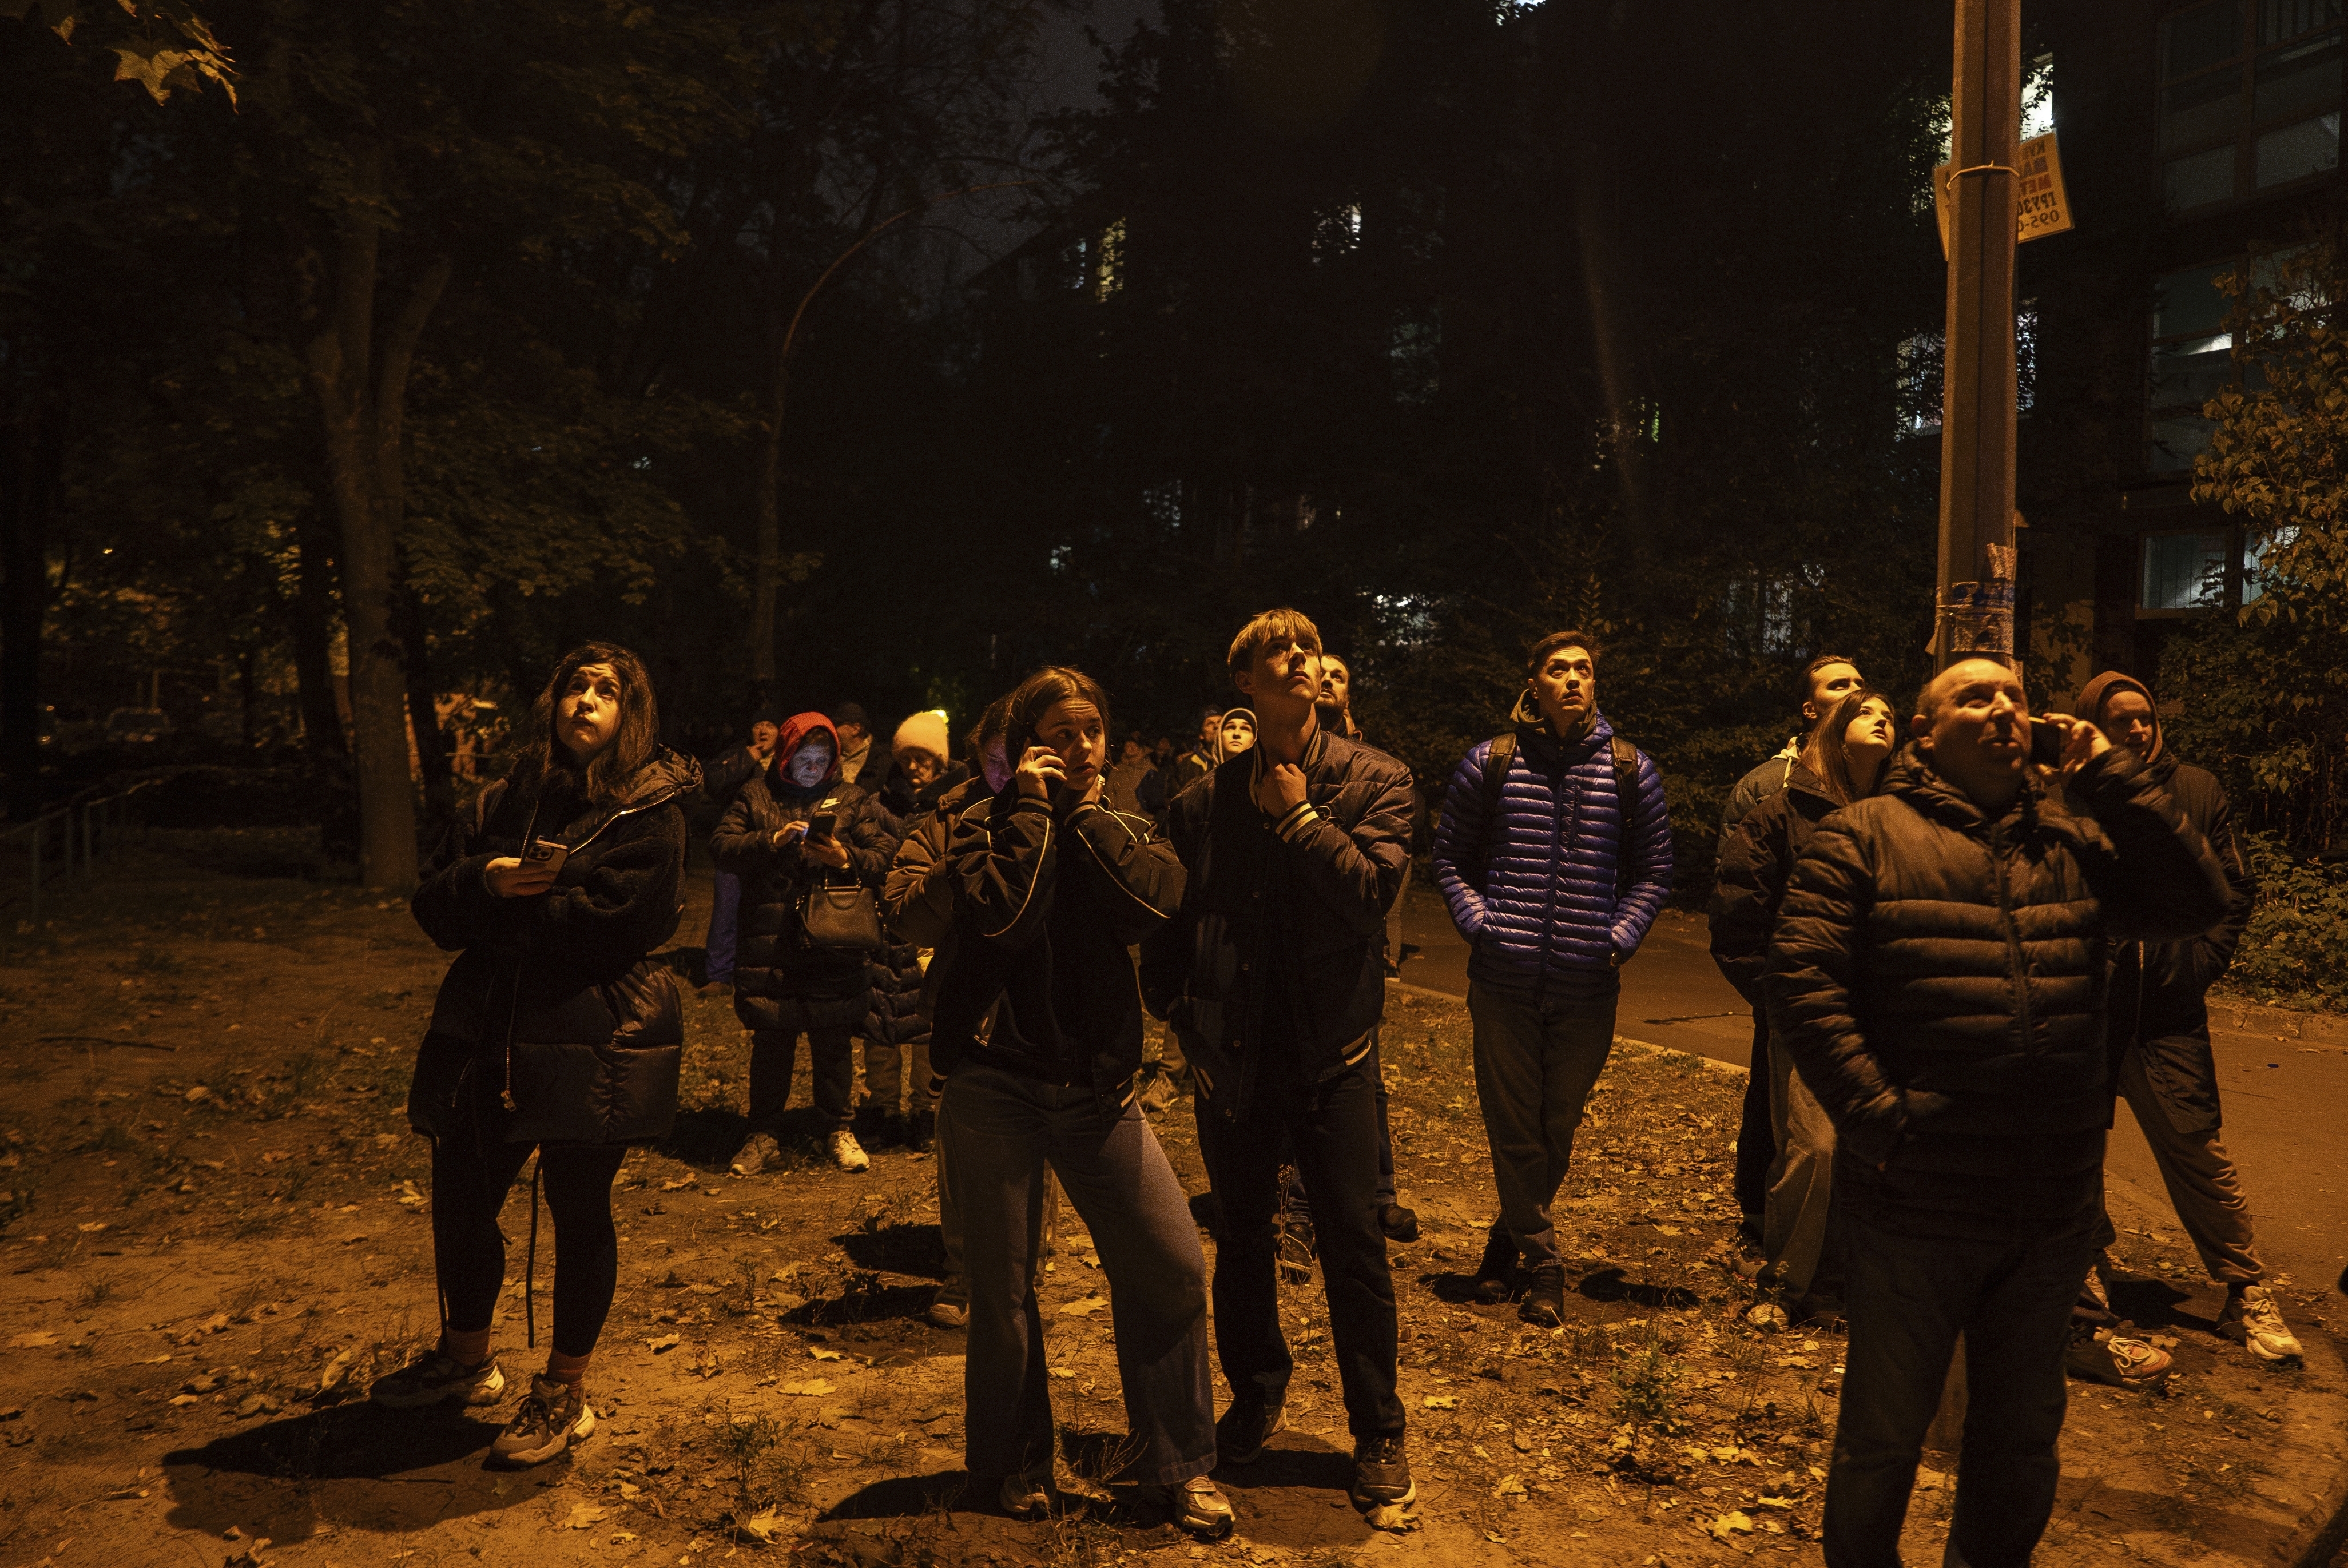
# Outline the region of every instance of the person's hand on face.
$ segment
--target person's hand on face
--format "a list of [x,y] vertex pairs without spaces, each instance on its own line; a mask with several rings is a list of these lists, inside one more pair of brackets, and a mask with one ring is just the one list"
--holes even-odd
[[2049,722],[2056,723],[2065,730],[2065,742],[2061,767],[2062,774],[2066,782],[2073,777],[2091,760],[2112,749],[2113,743],[2098,726],[2085,720],[2059,715],[2049,715]]
[[2151,703],[2141,692],[2123,687],[2113,691],[2103,705],[2102,723],[2097,726],[2111,743],[2125,747],[2142,758],[2151,752],[2157,731],[2157,722]]
[[[1067,698],[1053,703],[1035,723],[1035,734],[1039,744],[1029,747],[1019,769],[1021,792],[1034,798],[1051,798],[1057,803],[1097,801],[1101,789],[1107,746],[1102,716],[1097,705],[1077,698]],[[1040,751],[1051,759],[1048,764],[1037,756]]]
[[748,750],[750,756],[763,764],[770,759],[779,738],[779,728],[771,723],[761,721],[752,725]]
[[1528,683],[1544,717],[1560,735],[1576,734],[1590,717],[1595,703],[1594,663],[1587,650],[1569,644],[1551,650]]
[[819,733],[806,740],[794,751],[786,765],[787,774],[791,783],[800,789],[814,789],[823,783],[831,771],[833,754],[829,738]]
[[1255,798],[1260,809],[1276,817],[1283,816],[1307,799],[1307,780],[1301,767],[1292,764],[1279,764],[1262,770],[1255,789]]
[[616,671],[608,663],[585,664],[574,672],[556,707],[555,725],[557,740],[582,767],[616,738],[621,720],[621,690]]

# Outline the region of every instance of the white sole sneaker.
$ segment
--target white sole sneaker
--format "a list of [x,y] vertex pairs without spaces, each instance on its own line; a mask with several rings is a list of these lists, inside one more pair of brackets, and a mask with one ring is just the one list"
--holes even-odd
[[516,1466],[530,1466],[544,1462],[585,1441],[596,1430],[596,1419],[591,1405],[582,1405],[580,1419],[568,1429],[551,1433],[545,1443],[536,1448],[510,1450],[499,1448],[496,1456],[505,1463]]

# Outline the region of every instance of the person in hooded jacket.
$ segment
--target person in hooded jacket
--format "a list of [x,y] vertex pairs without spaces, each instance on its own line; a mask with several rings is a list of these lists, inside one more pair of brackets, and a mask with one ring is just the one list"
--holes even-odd
[[433,1251],[444,1315],[436,1348],[374,1386],[371,1398],[390,1407],[496,1403],[505,1381],[489,1344],[506,1262],[499,1215],[508,1192],[533,1150],[556,1233],[551,1343],[547,1366],[493,1447],[506,1463],[532,1464],[555,1457],[595,1430],[584,1377],[615,1293],[618,1244],[609,1194],[628,1146],[666,1136],[675,1114],[683,1029],[674,975],[647,958],[676,930],[686,834],[683,799],[699,785],[698,765],[659,744],[657,706],[649,676],[634,653],[611,643],[588,643],[563,657],[534,708],[541,739],[509,780],[489,785],[427,863],[410,908],[438,947],[458,953],[442,981],[411,1081],[410,1125],[432,1140]]
[[1026,678],[1010,696],[1004,744],[1014,775],[1004,790],[963,806],[952,823],[947,851],[953,887],[953,930],[937,989],[932,1058],[945,1080],[941,1130],[944,1170],[963,1229],[971,1299],[965,1363],[967,1466],[993,1482],[1006,1512],[1037,1518],[1048,1509],[1056,1429],[1033,1267],[1047,1163],[1097,1244],[1111,1291],[1113,1331],[1134,1456],[1127,1471],[1189,1532],[1216,1538],[1231,1532],[1233,1512],[1210,1475],[1216,1463],[1204,1257],[1182,1189],[1136,1100],[1143,1045],[1142,1011],[1129,946],[1163,925],[1181,903],[1183,866],[1147,819],[1119,815],[1102,804],[1108,714],[1103,690],[1081,671],[1047,667]]
[[1480,1300],[1507,1300],[1520,1256],[1531,1273],[1519,1314],[1542,1327],[1562,1321],[1563,1260],[1550,1208],[1570,1168],[1574,1137],[1589,1096],[1611,1052],[1623,964],[1635,954],[1671,890],[1674,852],[1662,778],[1652,759],[1618,735],[1597,704],[1596,642],[1578,630],[1549,634],[1532,645],[1510,734],[1478,743],[1461,760],[1446,792],[1432,863],[1457,928],[1471,946],[1468,998],[1478,1101],[1488,1130],[1501,1213],[1492,1225],[1475,1283]]
[[[1816,725],[1781,789],[1767,794],[1738,823],[1720,857],[1710,914],[1711,951],[1723,974],[1766,1020],[1763,988],[1768,945],[1788,879],[1820,822],[1832,813],[1872,794],[1898,742],[1895,712],[1889,698],[1861,685],[1832,703]],[[1843,1273],[1830,1203],[1834,1137],[1832,1125],[1793,1069],[1792,1057],[1769,1042],[1750,1071],[1767,1073],[1776,1154],[1769,1174],[1761,1241],[1767,1276],[1795,1299],[1797,1321],[1836,1310]]]
[[[2302,1348],[2283,1321],[2256,1251],[2251,1215],[2236,1168],[2220,1140],[2222,1116],[2205,995],[2224,974],[2251,914],[2256,890],[2221,784],[2209,771],[2182,762],[2167,744],[2149,686],[2120,671],[2105,671],[2089,682],[2078,696],[2076,712],[2136,756],[2208,841],[2225,874],[2231,896],[2223,919],[2190,939],[2124,943],[2115,950],[2107,1036],[2116,1094],[2125,1097],[2153,1153],[2178,1216],[2213,1280],[2227,1287],[2218,1330],[2270,1363],[2300,1357]],[[2106,1216],[2098,1245],[2107,1247],[2115,1237]],[[2091,1270],[2088,1294],[2101,1297],[2100,1279]]]
[[839,738],[825,715],[805,712],[786,722],[767,770],[741,789],[715,832],[713,846],[718,866],[743,877],[745,914],[736,966],[736,1014],[752,1032],[748,1136],[729,1167],[737,1174],[757,1174],[780,1155],[777,1132],[789,1095],[798,1035],[808,1038],[816,1112],[825,1125],[828,1153],[842,1171],[864,1171],[870,1161],[850,1129],[854,1102],[853,1033],[867,1019],[871,996],[866,950],[818,946],[808,935],[803,909],[817,888],[864,886],[877,894],[896,845],[886,815],[873,797],[839,776]]
[[[861,1028],[868,1102],[863,1113],[870,1118],[874,1136],[882,1143],[901,1139],[918,1153],[931,1149],[934,1129],[934,1096],[929,1092],[929,1010],[923,999],[922,945],[907,940],[884,920],[886,941],[867,960],[871,989],[869,1013]],[[970,775],[966,766],[952,759],[945,716],[937,711],[912,713],[898,728],[892,743],[892,763],[879,798],[891,838],[901,844],[912,825],[930,814],[940,798]]]

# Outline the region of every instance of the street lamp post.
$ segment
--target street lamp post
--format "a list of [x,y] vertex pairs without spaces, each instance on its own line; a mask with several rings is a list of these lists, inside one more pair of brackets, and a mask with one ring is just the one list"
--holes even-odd
[[1952,161],[1943,177],[1952,185],[1934,665],[1939,670],[1966,656],[2013,661],[2016,366],[2014,281],[2021,86],[2019,0],[1956,0]]

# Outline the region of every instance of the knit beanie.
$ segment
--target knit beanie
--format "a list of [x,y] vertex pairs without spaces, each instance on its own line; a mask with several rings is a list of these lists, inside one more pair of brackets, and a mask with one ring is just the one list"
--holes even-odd
[[896,730],[892,744],[892,753],[901,753],[909,749],[919,749],[942,760],[951,756],[951,745],[946,720],[935,711],[922,711],[909,716]]

